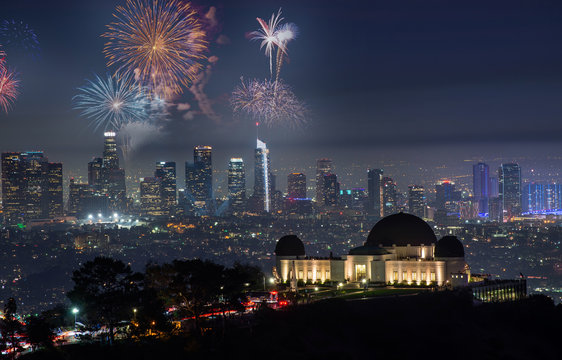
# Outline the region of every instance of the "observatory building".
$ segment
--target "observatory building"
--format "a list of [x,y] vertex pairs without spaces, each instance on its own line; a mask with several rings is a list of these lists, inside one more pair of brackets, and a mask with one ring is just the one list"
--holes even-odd
[[384,283],[431,284],[444,285],[452,282],[457,283],[460,277],[467,283],[470,269],[464,259],[464,249],[462,244],[455,236],[446,236],[438,241],[430,225],[415,215],[398,213],[384,218],[377,222],[370,232],[364,245],[352,249],[340,258],[322,258],[306,256],[305,247],[301,240],[295,235],[284,236],[277,242],[275,250],[276,262],[274,273],[278,281],[285,282],[293,280],[316,283],[329,281],[342,282],[360,282],[364,281]]

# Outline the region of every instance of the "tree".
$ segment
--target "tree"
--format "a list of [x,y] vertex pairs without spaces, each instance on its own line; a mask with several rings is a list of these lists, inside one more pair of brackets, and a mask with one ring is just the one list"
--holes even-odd
[[142,279],[142,274],[133,272],[129,265],[125,265],[122,261],[116,260],[106,257],[97,257],[92,261],[88,261],[78,270],[74,271],[72,279],[75,284],[73,289],[66,295],[79,309],[81,314],[85,315],[90,320],[105,325],[109,328],[110,345],[114,340],[114,329],[118,322],[125,319],[129,320],[133,308],[138,305]]
[[223,314],[223,330],[226,310],[243,310],[241,303],[244,299],[244,292],[261,283],[264,276],[258,268],[237,263],[231,268],[226,269],[222,266],[209,261],[196,260],[174,261],[170,264],[158,265],[148,265],[146,271],[146,286],[154,289],[166,305],[177,308],[181,317],[193,317],[196,329],[200,334],[200,319],[202,314],[218,309]]
[[148,266],[146,271],[147,281],[147,286],[154,288],[166,304],[176,307],[179,311],[180,316],[184,316],[193,317],[195,321],[195,326],[198,332],[200,331],[200,317],[210,306],[214,302],[218,300],[224,281],[224,267],[209,261],[202,261],[198,259],[184,261],[176,260],[169,264]]
[[41,345],[45,347],[52,347],[53,343],[54,334],[47,320],[42,317],[35,316],[28,319],[25,329],[25,333],[27,336],[28,341],[34,348]]
[[17,306],[16,302],[14,298],[9,298],[4,306],[4,321],[0,323],[0,332],[2,336],[2,348],[7,349],[6,339],[10,339],[10,347],[12,358],[16,357],[15,356],[15,352],[19,349],[19,344],[16,339],[16,334],[21,328],[21,323],[16,319]]

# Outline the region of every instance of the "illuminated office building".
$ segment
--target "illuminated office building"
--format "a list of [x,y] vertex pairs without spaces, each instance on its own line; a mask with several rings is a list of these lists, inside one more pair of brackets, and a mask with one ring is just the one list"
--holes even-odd
[[383,175],[383,169],[370,169],[367,174],[368,178],[368,196],[367,211],[372,214],[379,216],[382,216],[382,196],[381,187]]
[[176,171],[176,162],[165,162],[161,161],[156,163],[155,177],[160,179],[161,191],[161,205],[163,210],[168,214],[172,213],[176,207],[177,201]]
[[498,168],[499,190],[499,196],[502,208],[502,221],[509,221],[514,217],[520,216],[522,211],[521,200],[521,170],[518,164],[512,163],[503,164]]
[[306,198],[306,175],[302,173],[290,173],[287,178],[288,190],[288,197],[291,198],[303,199]]
[[228,171],[228,189],[231,211],[236,212],[243,211],[245,206],[246,196],[245,168],[243,158],[231,158],[229,162]]
[[490,196],[490,192],[491,183],[489,173],[489,166],[484,163],[480,163],[473,165],[473,192],[474,200],[477,205],[479,213],[483,215],[489,212],[488,208],[488,204]]
[[316,173],[316,202],[319,204],[325,204],[324,180],[323,177],[324,175],[329,174],[333,172],[332,161],[331,159],[324,158],[317,160]]
[[409,212],[410,213],[423,219],[426,205],[426,199],[423,186],[411,185],[409,188],[409,194],[408,198]]
[[161,216],[166,214],[162,207],[161,184],[161,178],[155,177],[140,178],[140,189],[141,211],[141,215],[146,216]]
[[396,184],[391,177],[382,177],[381,188],[382,196],[381,194],[382,202],[382,218],[398,212],[397,205],[397,195]]
[[335,206],[338,204],[338,200],[340,191],[340,185],[337,179],[337,175],[329,173],[322,176],[324,181],[323,186],[322,192],[323,190],[324,206]]
[[62,163],[48,163],[46,173],[46,188],[47,194],[43,214],[48,218],[53,218],[61,216],[64,214],[63,201],[63,174]]
[[33,151],[35,152],[11,152],[2,154],[2,198],[4,218],[7,223],[11,224],[34,219],[50,218],[62,215],[62,163],[49,163],[43,152]]
[[103,173],[102,175],[103,167],[103,158],[95,158],[90,162],[88,164],[88,184],[92,186],[100,186],[102,183]]

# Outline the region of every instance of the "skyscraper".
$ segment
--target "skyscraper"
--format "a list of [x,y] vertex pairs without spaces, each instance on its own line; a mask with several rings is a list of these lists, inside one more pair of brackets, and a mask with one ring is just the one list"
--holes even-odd
[[292,173],[288,175],[287,184],[288,182],[288,198],[295,198],[302,199],[306,198],[306,178],[305,174],[301,173]]
[[426,204],[424,190],[423,186],[411,185],[409,188],[409,196],[408,200],[409,206],[409,212],[414,215],[423,218]]
[[197,170],[194,163],[185,162],[185,184],[186,200],[189,204],[195,202],[196,180]]
[[397,198],[396,185],[391,177],[383,177],[381,183],[382,199],[381,210],[382,212],[381,217],[385,217],[389,215],[393,214],[397,212]]
[[103,158],[102,160],[104,169],[119,169],[119,158],[117,149],[116,136],[115,132],[110,131],[104,133],[104,141]]
[[323,175],[324,184],[322,188],[324,201],[324,205],[329,206],[335,206],[338,204],[338,200],[340,191],[340,185],[337,179],[337,174],[328,173]]
[[59,216],[63,214],[62,193],[62,163],[49,163],[43,152],[26,152],[18,153],[2,153],[2,181],[4,218],[7,223],[14,223],[22,221]]
[[140,178],[140,187],[141,209],[141,214],[145,216],[157,216],[166,215],[162,208],[161,183],[161,178],[153,177]]
[[246,195],[245,170],[244,163],[242,158],[231,158],[229,162],[228,173],[228,188],[230,203],[231,210],[235,212],[242,211],[244,210]]
[[203,202],[208,202],[212,197],[212,146],[196,146],[194,149],[194,158],[193,189],[193,195],[196,201]]
[[168,214],[174,211],[177,201],[176,171],[176,162],[165,162],[161,161],[156,163],[155,177],[159,178],[161,187],[161,206],[163,210]]
[[63,172],[62,163],[47,163],[46,180],[46,188],[47,194],[43,213],[44,217],[51,218],[62,216],[64,212],[63,205]]
[[436,196],[436,209],[446,215],[451,215],[459,213],[458,205],[458,201],[460,201],[460,192],[455,190],[455,183],[448,180],[438,181],[435,186]]
[[45,203],[47,200],[46,173],[47,163],[48,161],[42,152],[35,151],[22,153],[25,165],[24,171],[26,184],[25,191],[25,201],[24,210],[26,219],[38,219],[46,217],[45,210]]
[[382,216],[381,205],[382,201],[381,194],[381,183],[383,175],[383,169],[369,169],[368,172],[368,193],[367,212],[378,216]]
[[488,213],[488,204],[490,196],[490,189],[491,185],[489,173],[489,166],[484,163],[479,163],[474,165],[473,166],[473,188],[474,200],[478,205],[478,213],[483,214]]
[[[258,209],[262,209],[266,212],[270,212],[271,202],[271,175],[269,151],[265,143],[257,139],[257,145],[255,151],[254,191],[253,196],[258,207]],[[260,207],[262,203],[264,207]]]
[[23,220],[24,216],[25,192],[26,182],[24,170],[26,166],[22,154],[23,153],[12,152],[8,153],[2,153],[2,201],[4,218],[7,223],[15,223]]
[[[125,170],[119,167],[119,159],[116,140],[116,136],[115,132],[104,132],[104,145],[102,161],[101,178],[101,185],[95,190],[99,192],[100,196],[104,194],[108,196],[109,204],[108,209],[103,209],[102,212],[106,213],[112,211],[123,211],[126,207],[126,197]],[[93,166],[92,181],[95,181],[96,177],[94,168],[98,165]],[[89,182],[90,180],[90,173],[89,175]]]
[[92,186],[100,186],[102,182],[102,177],[103,177],[102,173],[103,169],[103,158],[96,157],[92,161],[88,163],[88,184]]
[[325,204],[324,193],[324,181],[323,177],[325,174],[329,174],[333,172],[332,164],[332,160],[327,158],[317,159],[316,176],[316,202],[319,204]]
[[502,208],[503,221],[508,221],[517,216],[521,216],[521,170],[518,164],[512,163],[503,164],[498,168],[499,190],[499,196]]

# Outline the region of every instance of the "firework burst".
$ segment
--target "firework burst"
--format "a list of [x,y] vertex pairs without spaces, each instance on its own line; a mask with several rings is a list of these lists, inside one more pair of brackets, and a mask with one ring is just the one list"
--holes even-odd
[[73,98],[75,109],[81,110],[81,115],[87,118],[91,119],[91,123],[95,130],[101,127],[105,130],[111,129],[117,131],[125,124],[134,121],[144,121],[148,119],[149,112],[148,109],[149,104],[147,100],[146,95],[142,88],[128,75],[121,76],[117,75],[113,77],[109,75],[105,79],[97,76],[94,80],[87,80],[86,86],[78,88],[80,93]]
[[13,20],[4,20],[0,25],[0,40],[10,52],[17,52],[15,53],[23,52],[27,55],[36,56],[40,53],[40,48],[38,38],[33,29],[27,24],[22,21],[18,21],[11,19]]
[[261,41],[260,49],[265,47],[265,55],[269,58],[270,72],[273,76],[273,57],[276,46],[279,51],[284,51],[282,43],[279,42],[278,36],[278,28],[280,23],[283,19],[281,16],[281,10],[280,8],[277,14],[272,14],[271,18],[268,23],[262,19],[258,17],[257,20],[261,27],[259,30],[250,33],[251,39],[257,41]]
[[7,113],[16,99],[19,93],[19,80],[16,72],[11,70],[5,65],[5,60],[0,53],[0,108],[2,109]]
[[204,53],[207,49],[207,43],[204,32],[191,5],[177,0],[127,0],[126,6],[117,6],[115,17],[115,21],[108,25],[108,31],[101,36],[108,39],[103,51],[108,61],[108,66],[117,66],[118,73],[135,74],[135,78],[148,87],[151,94],[166,98],[176,94],[181,94],[183,86],[188,86],[202,67],[200,61],[205,58]]
[[266,80],[262,81],[254,79],[249,81],[242,80],[241,84],[235,89],[231,97],[231,105],[235,113],[244,114],[256,121],[271,127],[279,125],[286,126],[290,128],[297,128],[301,127],[305,124],[308,111],[306,105],[298,99],[289,86],[282,81],[278,81]]

